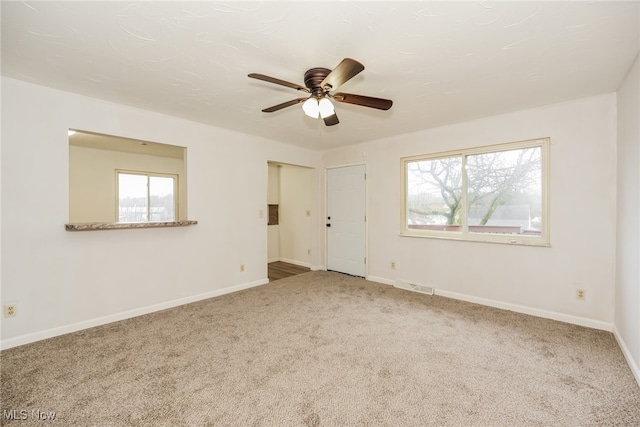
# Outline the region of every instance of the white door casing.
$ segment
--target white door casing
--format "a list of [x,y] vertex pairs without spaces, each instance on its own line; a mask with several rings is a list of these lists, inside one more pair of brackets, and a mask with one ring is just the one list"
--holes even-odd
[[366,277],[366,165],[354,165],[356,166],[338,167],[327,170],[327,216],[326,220],[327,240],[327,269],[361,277]]

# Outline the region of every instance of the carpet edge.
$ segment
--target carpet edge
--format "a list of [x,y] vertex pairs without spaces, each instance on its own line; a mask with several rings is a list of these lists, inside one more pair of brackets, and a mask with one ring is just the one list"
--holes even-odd
[[36,332],[0,340],[0,351],[67,334],[94,327],[132,318],[191,303],[267,284],[269,283],[268,278],[258,280],[181,298],[121,312],[81,321]]
[[626,361],[630,368],[640,388],[640,367],[638,366],[625,342],[614,322],[613,327],[613,334],[624,356]]

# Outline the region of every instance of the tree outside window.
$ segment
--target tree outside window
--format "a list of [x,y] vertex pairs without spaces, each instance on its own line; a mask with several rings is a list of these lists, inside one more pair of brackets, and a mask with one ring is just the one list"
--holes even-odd
[[530,244],[548,244],[547,195],[546,163],[549,139],[543,139],[467,150],[430,156],[426,155],[403,159],[404,175],[403,234],[409,235]]

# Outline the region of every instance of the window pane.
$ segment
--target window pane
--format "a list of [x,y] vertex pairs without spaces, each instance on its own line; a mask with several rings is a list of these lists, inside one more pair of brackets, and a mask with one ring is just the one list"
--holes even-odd
[[169,177],[149,176],[150,184],[150,221],[175,221],[174,178]]
[[416,161],[407,163],[407,175],[406,214],[407,228],[414,229],[437,230],[458,231],[460,226],[460,213],[462,189],[462,160],[460,156],[437,159]]
[[145,222],[148,220],[147,201],[147,176],[142,175],[118,173],[118,180],[119,214],[119,222]]
[[528,148],[467,156],[467,219],[469,232],[488,233],[541,235],[542,225],[542,191],[541,168],[541,147]]

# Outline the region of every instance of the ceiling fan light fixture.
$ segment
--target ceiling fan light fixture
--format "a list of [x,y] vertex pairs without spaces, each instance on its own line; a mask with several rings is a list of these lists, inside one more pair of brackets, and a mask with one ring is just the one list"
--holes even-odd
[[329,99],[327,98],[321,98],[318,103],[320,116],[324,119],[336,113],[333,105]]
[[318,101],[316,97],[311,97],[305,101],[302,106],[303,111],[306,115],[315,119],[319,118],[320,113],[320,109]]
[[391,100],[361,95],[340,92],[332,93],[337,88],[364,70],[364,66],[356,60],[349,58],[344,58],[333,70],[319,67],[311,68],[304,73],[304,86],[258,73],[249,73],[248,77],[306,92],[306,96],[290,100],[261,110],[266,113],[271,113],[301,103],[303,111],[306,115],[314,119],[322,118],[326,126],[333,126],[340,123],[335,112],[333,101],[382,110],[388,110],[394,104]]

